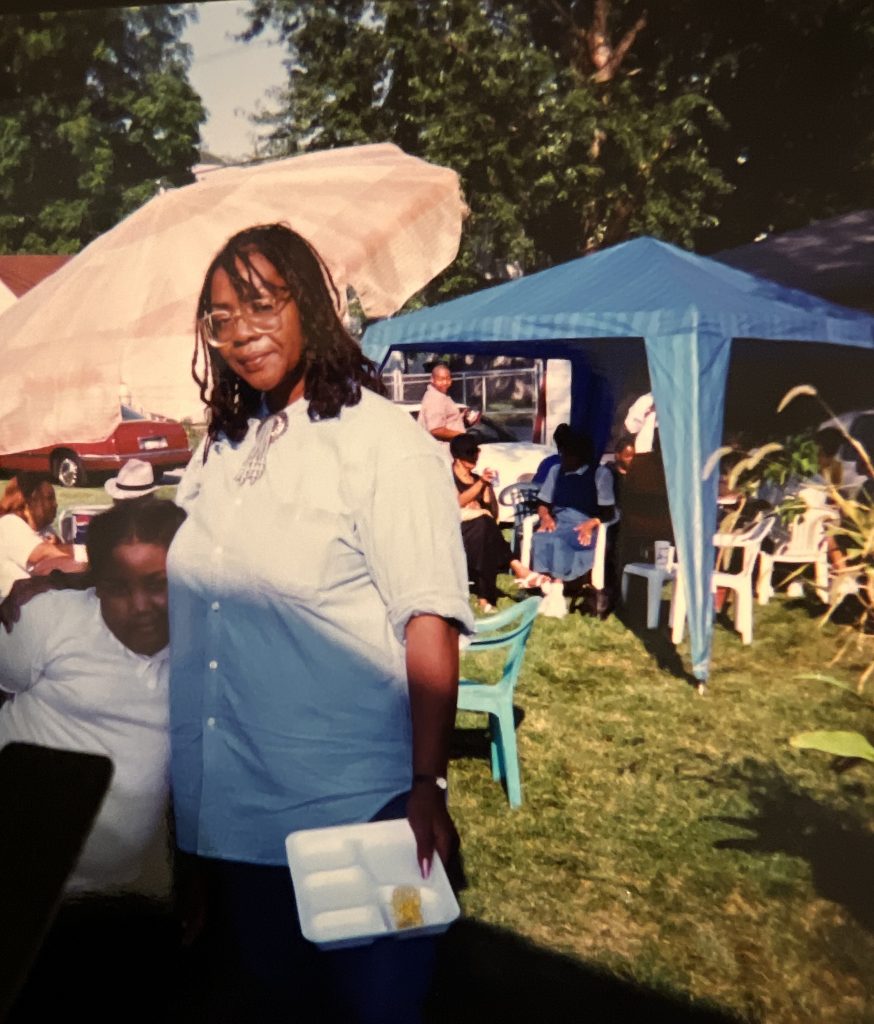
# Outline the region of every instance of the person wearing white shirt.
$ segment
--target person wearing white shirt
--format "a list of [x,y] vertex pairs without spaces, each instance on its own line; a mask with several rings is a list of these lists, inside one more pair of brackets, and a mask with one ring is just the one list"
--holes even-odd
[[61,544],[53,534],[47,533],[57,513],[57,505],[54,489],[48,477],[31,473],[20,473],[9,482],[0,501],[0,602],[4,599],[16,580],[27,578],[34,567],[50,568],[49,563],[69,568],[73,552],[72,545]]
[[655,432],[658,426],[656,410],[652,393],[648,392],[637,399],[630,408],[624,422],[625,430],[635,437],[634,447],[637,454],[650,453],[653,449]]
[[[167,813],[169,793],[168,677],[169,673],[166,550],[186,514],[172,503],[158,500],[147,504],[130,503],[95,517],[88,528],[89,577],[73,577],[76,586],[93,583],[88,589],[43,593],[25,605],[10,635],[0,634],[0,688],[14,696],[0,708],[0,747],[14,741],[110,756],[115,770],[109,790],[67,886],[68,893],[133,894],[166,899],[171,885]],[[41,586],[50,589],[53,581],[47,576]]]

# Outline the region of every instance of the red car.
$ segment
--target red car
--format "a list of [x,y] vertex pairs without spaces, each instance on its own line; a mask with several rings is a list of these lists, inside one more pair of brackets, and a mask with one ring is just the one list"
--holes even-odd
[[160,480],[163,471],[184,467],[192,457],[186,431],[179,422],[163,417],[143,415],[126,406],[120,406],[120,421],[111,435],[103,441],[86,443],[77,442],[58,444],[28,451],[0,455],[0,470],[9,473],[20,471],[47,472],[63,487],[82,487],[91,474],[115,474],[124,463],[134,458],[149,462],[154,467],[156,480]]

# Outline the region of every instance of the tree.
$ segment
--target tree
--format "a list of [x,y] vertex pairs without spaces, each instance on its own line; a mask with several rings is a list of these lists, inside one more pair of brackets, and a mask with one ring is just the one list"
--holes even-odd
[[[689,245],[695,230],[711,222],[710,207],[727,186],[709,159],[702,137],[704,124],[720,122],[717,110],[701,92],[688,82],[672,91],[624,72],[624,62],[644,23],[642,12],[622,26],[605,0],[595,2],[590,28],[571,30],[574,4],[500,3],[483,0],[335,0],[330,4],[292,0],[252,0],[250,38],[273,22],[288,47],[290,75],[284,110],[262,121],[271,127],[270,145],[276,155],[368,141],[394,141],[407,151],[458,170],[472,211],[461,256],[435,290],[444,294],[469,289],[503,273],[515,261],[530,271],[641,232]],[[558,29],[560,45],[552,45],[539,35]]]
[[202,103],[187,80],[188,50],[179,40],[185,17],[178,5],[52,13],[15,14],[0,18],[0,191],[0,252],[75,252],[150,197],[163,184],[178,185],[193,180],[189,170],[196,161],[200,123],[206,118]]
[[643,0],[615,0],[612,12],[602,0],[534,0],[530,25],[536,42],[591,74],[595,61],[586,61],[607,24],[608,55],[622,54],[621,70],[643,84],[673,94],[691,88],[707,98],[722,117],[701,122],[705,149],[731,187],[711,209],[714,221],[695,231],[696,248],[707,253],[752,240],[760,233],[804,226],[817,219],[870,206],[874,187],[874,4],[869,0],[696,0],[667,0],[651,5],[645,19],[635,17]]
[[266,119],[274,153],[390,139],[412,153],[452,165],[461,173],[472,212],[461,257],[446,284],[451,290],[470,287],[517,259],[528,271],[643,232],[707,252],[745,242],[764,232],[800,227],[816,219],[870,205],[874,187],[874,0],[663,0],[644,9],[645,0],[438,0],[251,0],[251,36],[272,21],[289,47],[289,84],[283,111]]

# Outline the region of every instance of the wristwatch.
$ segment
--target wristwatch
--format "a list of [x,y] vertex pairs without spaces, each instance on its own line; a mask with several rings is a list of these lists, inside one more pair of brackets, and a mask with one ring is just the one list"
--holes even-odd
[[434,784],[439,790],[446,791],[448,788],[448,781],[444,776],[421,773],[415,773],[413,776],[413,783],[428,782]]

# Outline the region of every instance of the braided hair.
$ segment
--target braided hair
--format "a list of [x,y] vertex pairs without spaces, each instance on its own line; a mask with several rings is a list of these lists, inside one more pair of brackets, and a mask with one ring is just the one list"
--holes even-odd
[[252,255],[259,254],[275,268],[298,307],[304,339],[303,363],[304,397],[307,401],[310,420],[336,418],[344,406],[355,406],[360,400],[362,387],[378,393],[385,393],[376,365],[363,354],[338,317],[339,293],[326,265],[311,245],[285,223],[249,227],[233,236],[210,263],[197,305],[197,341],[192,361],[192,373],[208,411],[208,438],[210,443],[223,434],[233,441],[240,441],[248,429],[248,419],[258,413],[262,394],[234,374],[218,350],[208,346],[202,318],[210,312],[212,279],[219,269],[224,270],[241,300],[256,299],[260,275],[252,263]]

